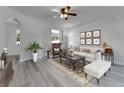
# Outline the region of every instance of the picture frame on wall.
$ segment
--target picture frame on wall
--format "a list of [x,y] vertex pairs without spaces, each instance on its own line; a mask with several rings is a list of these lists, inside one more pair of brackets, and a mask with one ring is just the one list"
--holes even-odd
[[87,38],[91,38],[92,37],[92,33],[93,32],[90,31],[86,32],[86,36]]
[[93,37],[100,37],[101,33],[101,30],[97,30],[93,31]]
[[81,32],[80,34],[80,38],[85,38],[85,32]]
[[92,43],[92,39],[88,38],[90,39],[86,39],[86,43],[87,45],[91,45]]
[[85,39],[81,39],[80,42],[81,45],[84,45],[86,41]]
[[96,45],[100,45],[101,43],[101,42],[100,38],[93,38],[93,44]]

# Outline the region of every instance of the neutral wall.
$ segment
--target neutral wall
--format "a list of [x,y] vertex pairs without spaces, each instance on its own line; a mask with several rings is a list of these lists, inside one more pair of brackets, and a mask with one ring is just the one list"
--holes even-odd
[[[41,57],[40,58],[46,55],[46,54],[45,50],[46,51],[50,45],[51,35],[50,31],[51,29],[50,25],[47,24],[41,20],[34,19],[23,15],[13,10],[8,7],[0,7],[0,33],[1,31],[0,36],[0,44],[1,42],[0,50],[0,54],[4,47],[7,47],[8,49],[9,56],[10,55],[16,55],[16,54],[20,55],[20,61],[22,61],[27,60],[32,58],[32,57],[31,53],[27,52],[26,52],[24,48],[26,47],[28,43],[34,41],[38,41],[40,44],[44,49],[43,49],[39,51],[39,56],[37,57]],[[6,24],[6,20],[10,18],[11,17],[18,18],[16,19],[20,20],[20,21],[22,25],[21,26],[21,44],[20,46],[16,46],[16,37],[15,39],[16,35],[16,26],[15,26],[11,24]]]
[[61,28],[63,31],[63,38],[62,45],[62,49],[67,49],[68,47],[68,29],[63,27]]
[[3,16],[4,10],[2,6],[0,9],[0,53],[2,53],[3,49],[5,46],[5,40],[4,35],[5,37],[5,33],[4,30],[5,32],[5,27],[4,23],[5,19],[4,21],[4,14]]
[[[61,32],[62,34],[61,35],[63,34],[63,40],[62,40],[62,44],[61,47],[62,49],[67,49],[68,48],[68,31],[69,31],[68,28],[64,27],[60,24],[60,21],[55,21],[55,19],[54,20],[52,20],[53,23],[50,23],[52,29],[56,29],[56,30],[63,31]],[[63,33],[62,32],[63,32]]]
[[107,18],[99,20],[98,20],[85,24],[81,23],[73,27],[70,27],[70,29],[68,35],[68,46],[81,46],[80,43],[80,32],[90,31],[93,30],[97,29],[101,29],[102,35],[102,41],[106,41],[108,44],[109,45],[113,48],[115,56],[115,63],[118,64],[124,65],[124,59],[123,54],[124,56],[123,48],[124,44],[123,40],[124,42],[124,18],[119,19],[115,18]]

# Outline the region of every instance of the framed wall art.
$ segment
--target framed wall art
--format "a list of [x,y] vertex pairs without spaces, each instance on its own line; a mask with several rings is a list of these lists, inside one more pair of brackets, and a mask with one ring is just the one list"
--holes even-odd
[[91,45],[92,43],[92,39],[86,39],[86,43],[87,45]]
[[97,30],[93,31],[93,37],[100,37],[101,33],[101,30]]
[[99,29],[94,30],[85,32],[81,32],[80,35],[80,41],[81,45],[100,45],[101,43],[101,30]]
[[87,38],[91,38],[92,37],[92,33],[93,32],[90,31],[86,32],[86,36]]
[[100,45],[101,41],[100,38],[93,38],[93,44],[96,45]]
[[80,38],[85,38],[85,32],[81,32],[80,34]]
[[85,39],[81,39],[80,42],[81,45],[83,45],[87,42],[86,41]]

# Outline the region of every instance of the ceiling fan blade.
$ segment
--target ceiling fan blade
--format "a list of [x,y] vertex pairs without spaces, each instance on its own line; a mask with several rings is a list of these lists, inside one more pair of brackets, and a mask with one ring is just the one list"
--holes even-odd
[[76,16],[78,15],[75,13],[67,13],[67,15]]
[[56,12],[60,12],[60,10],[53,9],[50,11]]
[[70,10],[71,7],[69,6],[67,6],[64,8]]

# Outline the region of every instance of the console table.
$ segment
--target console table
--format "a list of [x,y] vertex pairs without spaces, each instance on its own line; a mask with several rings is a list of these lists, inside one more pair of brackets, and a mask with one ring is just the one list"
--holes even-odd
[[111,53],[107,53],[103,52],[101,53],[102,59],[102,60],[106,60],[112,62],[110,63],[114,64],[114,53],[113,52]]

